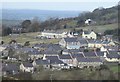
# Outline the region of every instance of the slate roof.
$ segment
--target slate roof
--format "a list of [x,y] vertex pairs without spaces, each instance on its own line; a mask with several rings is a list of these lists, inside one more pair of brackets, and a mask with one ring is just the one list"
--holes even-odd
[[60,60],[58,58],[58,56],[46,56],[47,60],[50,60],[50,64],[65,64]]
[[72,38],[68,37],[63,39],[67,42],[78,42],[77,38]]
[[58,60],[58,56],[47,56],[45,57],[49,60]]
[[94,51],[89,51],[91,52],[84,52],[85,57],[96,57],[96,55]]
[[56,54],[57,56],[58,52],[54,50],[46,50],[45,49],[44,54],[48,55],[46,54],[52,54],[50,55],[55,54]]
[[59,44],[52,44],[50,45],[49,45],[47,49],[50,50],[56,50],[54,51],[62,50],[62,49]]
[[27,52],[30,54],[28,55],[38,55],[43,54],[43,51],[34,50],[34,51]]
[[103,61],[99,58],[77,58],[78,62],[101,62]]
[[97,56],[104,56],[104,52],[96,51]]
[[78,40],[80,43],[81,44],[88,44],[87,40],[83,38],[78,38]]
[[72,59],[70,55],[59,55],[59,58],[62,59]]
[[120,58],[120,54],[117,53],[119,52],[113,51],[109,51],[109,54],[105,56],[107,56],[109,58]]
[[106,38],[112,38],[114,36],[112,35],[105,35]]
[[105,46],[105,48],[111,51],[114,50],[115,51],[119,51],[119,50],[118,46]]
[[89,39],[86,41],[89,43],[95,43],[96,41],[97,40]]
[[72,53],[76,53],[81,52],[80,49],[70,49],[69,51]]
[[72,58],[79,58],[84,57],[82,53],[77,53],[79,54],[71,54]]
[[103,41],[102,44],[109,44],[111,42],[109,41]]
[[36,50],[37,49],[26,47],[22,48],[21,47],[21,51],[26,52],[32,52]]
[[32,47],[44,48],[48,48],[48,44],[42,43],[38,44],[36,44]]
[[36,64],[38,65],[42,64],[43,65],[47,65],[51,63],[47,60],[37,59],[39,60],[35,60]]
[[100,40],[96,40],[95,43],[101,44],[103,41]]
[[92,32],[88,31],[84,31],[84,34],[90,34]]
[[24,67],[33,67],[32,63],[28,62],[25,62],[23,63]]

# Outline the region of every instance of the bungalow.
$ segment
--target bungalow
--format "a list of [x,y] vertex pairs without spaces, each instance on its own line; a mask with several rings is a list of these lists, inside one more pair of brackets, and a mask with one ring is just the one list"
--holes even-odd
[[63,38],[59,43],[60,45],[68,49],[79,49],[80,48],[80,44],[77,38],[72,38],[66,37],[68,38]]
[[97,36],[95,32],[93,31],[89,32],[87,31],[83,31],[82,36],[82,38],[91,39],[97,39]]
[[78,66],[79,68],[90,67],[96,67],[101,65],[102,64],[103,64],[102,60],[99,58],[86,58],[82,57],[84,58],[77,58]]
[[104,56],[106,60],[106,61],[111,62],[119,62],[120,60],[120,54],[118,52],[114,51],[109,51],[108,55],[107,53],[105,54],[104,55]]
[[33,73],[34,72],[34,68],[32,64],[33,63],[25,62],[23,63],[21,63],[20,68],[21,71],[25,72],[29,72]]

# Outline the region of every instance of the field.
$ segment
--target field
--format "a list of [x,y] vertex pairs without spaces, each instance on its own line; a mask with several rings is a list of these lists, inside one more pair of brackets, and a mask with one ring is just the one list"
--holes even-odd
[[[38,43],[44,43],[42,42],[47,43],[59,43],[57,42],[61,39],[48,39],[50,40],[46,39],[42,40],[43,39],[36,39],[35,37],[41,33],[39,32],[36,32],[32,33],[24,33],[17,36],[9,36],[11,35],[3,37],[2,39],[3,39],[5,43],[9,43],[11,40],[12,39],[16,39],[16,41],[22,44],[26,42],[26,41],[30,41],[31,44]],[[93,30],[98,33],[104,33],[104,31],[110,29],[108,30],[118,28],[117,23],[115,24],[104,25],[96,26],[88,26],[84,27],[76,28],[77,30],[82,29],[87,30],[90,29],[88,30]],[[63,29],[63,31],[67,31],[72,29]]]
[[78,29],[91,30],[92,30],[98,33],[104,33],[105,30],[112,30],[118,28],[118,24],[117,23],[115,24],[110,24],[106,25],[94,26],[89,26],[77,28]]
[[45,40],[39,39],[34,38],[39,34],[40,34],[40,32],[36,32],[34,33],[25,33],[15,36],[9,36],[11,35],[3,37],[2,36],[2,40],[6,43],[8,43],[13,39],[14,39],[19,43],[23,44],[27,41],[30,41],[30,44],[41,43],[58,43],[59,39],[43,39]]

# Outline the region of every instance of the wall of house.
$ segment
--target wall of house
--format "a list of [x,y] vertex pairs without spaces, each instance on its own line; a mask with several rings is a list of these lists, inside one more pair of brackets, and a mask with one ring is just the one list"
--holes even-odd
[[62,47],[66,47],[66,43],[63,38],[62,40],[61,38],[61,42],[60,40],[59,45],[64,46]]
[[106,57],[105,60],[109,62],[119,62],[120,60],[120,59],[116,58],[111,58],[111,59]]
[[100,62],[79,62],[78,67],[83,68],[85,66],[89,67],[92,66],[94,67],[99,66],[104,63]]
[[22,63],[20,66],[20,70],[22,70],[24,72],[32,72],[33,74],[34,68],[32,67],[24,67],[24,65]]
[[97,39],[97,35],[93,32],[92,32],[89,34],[84,34],[84,33],[83,31],[82,37],[85,38],[92,39],[90,38],[95,39]]
[[93,43],[88,43],[88,47],[92,47],[91,48],[95,47],[95,44]]

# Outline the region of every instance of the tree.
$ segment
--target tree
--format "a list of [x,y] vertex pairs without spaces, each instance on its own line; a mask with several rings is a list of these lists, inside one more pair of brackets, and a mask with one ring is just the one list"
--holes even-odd
[[40,22],[36,16],[35,18],[33,18],[31,25],[29,29],[29,31],[36,32],[41,30],[42,28],[40,26]]
[[12,32],[11,28],[7,27],[4,25],[2,27],[2,36],[6,36],[12,33]]
[[22,23],[22,28],[26,28],[25,29],[29,27],[31,25],[31,21],[29,20],[24,20]]

